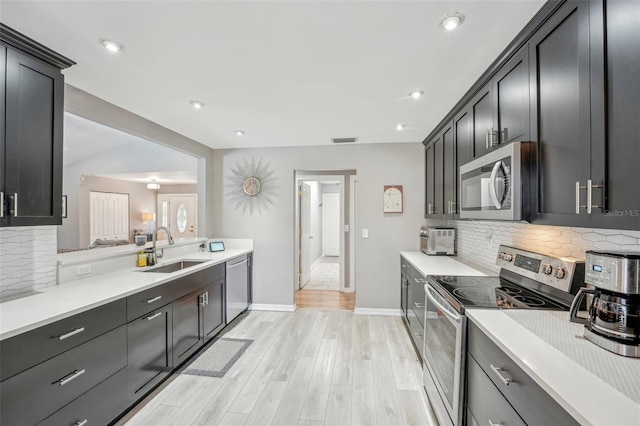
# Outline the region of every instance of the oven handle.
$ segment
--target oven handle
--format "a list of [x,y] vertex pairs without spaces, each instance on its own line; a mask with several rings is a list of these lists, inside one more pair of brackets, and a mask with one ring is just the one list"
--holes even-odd
[[499,210],[502,208],[502,203],[498,199],[495,185],[498,171],[502,166],[502,160],[500,160],[495,163],[490,176],[490,196],[495,207]]
[[460,323],[460,316],[455,314],[451,312],[436,300],[434,294],[432,294],[436,292],[431,286],[427,285],[427,298],[441,311],[448,317],[456,323]]

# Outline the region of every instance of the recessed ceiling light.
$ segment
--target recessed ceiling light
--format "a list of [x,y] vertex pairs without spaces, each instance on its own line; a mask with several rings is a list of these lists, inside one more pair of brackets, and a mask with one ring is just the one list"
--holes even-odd
[[115,53],[120,52],[124,50],[124,45],[121,43],[116,41],[104,39],[100,40],[101,45],[109,51]]
[[197,100],[192,100],[188,102],[192,105],[192,107],[195,109],[201,109],[206,105],[202,102]]
[[453,30],[459,26],[464,22],[464,15],[456,12],[456,13],[447,14],[446,16],[441,19],[440,24],[443,29],[449,31]]
[[418,99],[424,95],[424,91],[420,90],[421,91],[414,91],[409,94],[410,97],[414,99]]
[[406,127],[406,125],[401,123],[396,125],[396,129],[397,131],[401,131],[405,129]]
[[236,130],[235,133],[237,136],[243,136],[245,133],[245,131],[241,130]]

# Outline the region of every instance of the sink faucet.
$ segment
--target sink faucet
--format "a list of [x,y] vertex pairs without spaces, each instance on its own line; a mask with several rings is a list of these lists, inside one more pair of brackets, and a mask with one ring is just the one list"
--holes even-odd
[[[174,245],[175,243],[173,239],[169,229],[168,228],[163,226],[158,226],[155,230],[153,234],[153,252],[154,260],[157,260],[157,253],[156,244],[158,231],[163,230],[167,233],[168,237],[169,245]],[[162,254],[161,256],[158,257],[162,257]]]

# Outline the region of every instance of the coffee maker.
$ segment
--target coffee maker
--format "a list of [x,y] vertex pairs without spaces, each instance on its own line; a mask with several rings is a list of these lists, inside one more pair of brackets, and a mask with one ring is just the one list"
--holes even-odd
[[[586,251],[585,282],[594,288],[584,287],[579,290],[572,304],[570,312],[570,321],[584,324],[584,337],[588,340],[605,349],[620,355],[636,358],[640,358],[640,253],[622,252]],[[588,316],[584,318],[578,316],[578,310],[585,296],[590,296],[591,300],[587,304]]]

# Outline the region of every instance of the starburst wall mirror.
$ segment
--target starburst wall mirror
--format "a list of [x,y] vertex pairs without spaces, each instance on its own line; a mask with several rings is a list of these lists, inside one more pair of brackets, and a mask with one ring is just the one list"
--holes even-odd
[[242,163],[237,163],[230,170],[231,174],[226,178],[228,182],[225,186],[228,189],[226,194],[234,205],[235,210],[239,210],[244,214],[248,211],[251,216],[255,211],[260,214],[267,211],[269,206],[274,204],[273,199],[276,193],[275,181],[278,179],[274,176],[275,170],[270,167],[270,163],[264,162],[261,158],[257,163],[254,157],[250,162],[245,158]]

